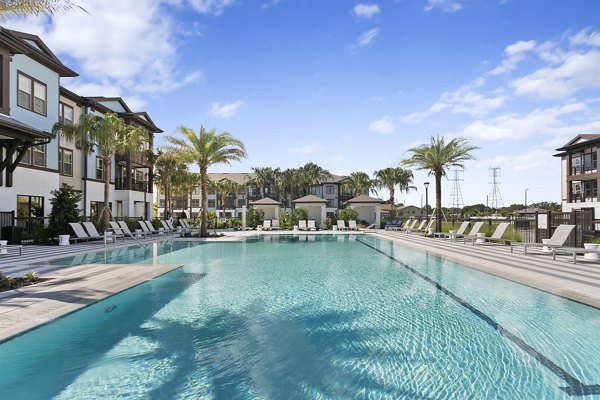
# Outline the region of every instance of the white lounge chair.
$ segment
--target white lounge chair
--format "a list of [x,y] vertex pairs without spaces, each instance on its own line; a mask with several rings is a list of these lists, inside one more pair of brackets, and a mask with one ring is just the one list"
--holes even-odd
[[181,226],[185,228],[187,234],[188,233],[192,234],[195,233],[200,233],[201,229],[202,228],[193,228],[186,220],[182,219],[180,219],[179,222],[181,225]]
[[358,229],[356,222],[356,220],[349,220],[348,223],[348,229],[350,230],[357,231]]
[[271,222],[271,229],[274,230],[281,230],[280,224],[279,223],[279,219],[273,219]]
[[81,223],[69,223],[74,232],[76,237],[74,239],[76,242],[80,240],[98,240],[103,239],[103,236],[98,235],[93,237],[88,234],[84,229]]
[[166,222],[167,221],[161,220],[160,221],[161,225],[162,225],[165,232],[169,235],[173,233],[174,231],[174,230],[170,228]]
[[414,223],[413,226],[404,231],[406,233],[411,234],[414,232],[421,232],[427,222],[427,220],[422,220],[419,224],[417,228],[414,228]]
[[263,230],[271,230],[271,220],[264,220],[262,227]]
[[131,232],[126,222],[124,221],[118,221],[119,226],[122,228],[124,232],[133,237],[138,238],[139,235],[146,237],[147,235],[151,235],[151,233],[142,230],[134,232]]
[[469,239],[476,240],[477,238],[477,234],[483,225],[485,221],[477,221],[479,222],[475,222],[473,226],[468,235],[463,236],[463,240],[471,240]]
[[457,231],[452,235],[449,234],[451,233],[441,232],[435,232],[434,234],[434,238],[438,237],[446,239],[451,237],[455,238],[462,237],[464,234],[470,223],[470,221],[463,221]]
[[307,230],[307,225],[306,220],[299,220],[298,223],[299,230]]
[[[483,237],[469,238],[468,240],[471,240],[473,245],[478,244],[482,244],[486,242],[486,241],[491,242],[496,242],[501,241],[505,243],[511,240],[501,239],[510,224],[511,223],[505,222],[498,224],[493,234],[489,237]],[[467,237],[464,238],[464,244],[467,241]],[[477,241],[481,239],[483,241]]]
[[151,230],[150,230],[145,221],[141,220],[139,220],[138,223],[143,232],[147,233],[145,234],[151,234],[156,233]]
[[407,232],[410,230],[414,228],[418,221],[417,219],[413,219],[410,224],[405,225],[404,227],[399,229],[399,232]]
[[187,230],[187,228],[180,224],[180,226],[176,227],[174,225],[172,221],[168,220],[163,220],[164,224],[171,229],[172,232],[179,233],[185,233]]
[[164,233],[164,231],[159,230],[161,229],[156,229],[152,223],[151,221],[147,220],[145,221],[147,228],[148,226],[149,231],[153,233],[154,234],[161,234],[161,231],[163,235]]
[[310,230],[308,231],[313,230],[317,231],[316,224],[315,220],[308,220],[307,225],[307,229]]
[[527,255],[527,249],[531,247],[544,247],[551,248],[553,253],[555,252],[555,248],[563,247],[569,236],[575,227],[575,225],[560,224],[555,230],[553,234],[547,243],[527,243],[511,242],[511,254],[513,251],[513,247],[522,245],[524,248],[524,254]]
[[337,220],[337,229],[340,230],[348,230],[348,229],[345,225],[345,221],[343,220]]

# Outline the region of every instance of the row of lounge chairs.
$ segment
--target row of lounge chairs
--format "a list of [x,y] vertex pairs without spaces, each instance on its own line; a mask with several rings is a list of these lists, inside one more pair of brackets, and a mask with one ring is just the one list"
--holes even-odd
[[394,224],[386,226],[386,230],[396,231],[409,234],[415,233],[422,234],[426,234],[432,226],[436,219],[430,219],[428,223],[426,219],[421,220],[417,227],[417,223],[420,221],[417,219],[410,220],[409,218],[402,227],[400,224]]
[[[316,224],[316,220],[298,220],[298,229],[304,231],[317,230]],[[262,230],[279,230],[281,229],[278,218],[272,220],[268,219],[263,221]],[[355,220],[348,220],[348,226],[346,227],[344,220],[337,220],[337,230],[358,230],[357,224]]]
[[[163,229],[155,229],[151,221],[146,221],[140,220],[138,223],[141,229],[132,232],[125,221],[109,221],[110,226],[107,230],[106,239],[114,241],[118,239],[125,239],[129,237],[138,239],[153,235],[161,235],[165,234],[169,235],[175,233],[191,233],[198,229],[190,227],[185,220],[180,220],[181,226],[176,228],[171,221],[165,220],[160,220]],[[82,222],[80,223],[69,223],[75,235],[73,241],[77,242],[83,240],[87,241],[92,240],[100,240],[105,239],[105,236],[99,233],[92,222]]]

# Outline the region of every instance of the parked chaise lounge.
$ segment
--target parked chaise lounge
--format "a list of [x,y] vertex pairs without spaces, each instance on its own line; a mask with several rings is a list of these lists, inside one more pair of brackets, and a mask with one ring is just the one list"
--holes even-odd
[[560,224],[555,230],[551,237],[547,243],[524,243],[511,242],[511,254],[515,246],[523,246],[524,250],[524,254],[527,255],[528,248],[537,247],[544,248],[544,247],[552,249],[552,253],[554,253],[554,248],[564,247],[565,244],[569,236],[575,227],[575,225]]
[[493,233],[490,237],[465,237],[463,243],[465,243],[470,240],[473,245],[478,244],[482,244],[488,242],[501,242],[505,244],[512,241],[511,240],[503,239],[502,237],[510,224],[509,222],[503,222],[498,225]]

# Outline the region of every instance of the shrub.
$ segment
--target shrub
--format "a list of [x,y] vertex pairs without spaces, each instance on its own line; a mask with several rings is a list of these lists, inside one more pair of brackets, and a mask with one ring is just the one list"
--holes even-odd
[[251,208],[247,210],[246,222],[248,227],[255,228],[259,225],[263,225],[262,224],[264,220],[264,211],[260,209]]
[[7,275],[0,271],[0,289],[6,289],[11,287],[14,283],[14,278],[11,278],[13,277]]
[[347,208],[342,210],[338,209],[336,212],[336,219],[339,220],[343,220],[347,223],[350,220],[357,220],[359,215],[359,213],[355,210],[351,208]]
[[37,272],[32,271],[25,274],[23,277],[26,281],[33,282],[37,281],[39,278],[39,276]]
[[[61,234],[71,234],[72,232],[69,223],[80,221],[80,211],[77,204],[81,201],[81,194],[68,184],[62,183],[60,188],[51,192],[53,196],[50,200],[52,207],[49,217],[49,225],[45,232],[38,233],[38,239],[54,238]],[[34,240],[36,239],[34,234]]]
[[303,220],[307,220],[308,218],[308,210],[307,210],[303,208],[296,208],[290,213],[290,217],[291,225],[298,225],[298,221]]

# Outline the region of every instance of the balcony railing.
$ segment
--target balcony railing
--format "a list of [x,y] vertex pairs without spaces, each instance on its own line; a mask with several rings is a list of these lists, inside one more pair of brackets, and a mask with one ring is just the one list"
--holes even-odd
[[574,166],[571,167],[571,175],[579,175],[589,173],[593,173],[597,172],[597,165],[596,163],[592,163],[590,164],[586,164]]
[[138,180],[132,180],[131,183],[131,187],[128,187],[127,182],[124,178],[116,178],[115,181],[115,189],[120,190],[131,190],[135,191],[146,192],[148,187],[148,183],[146,181]]

